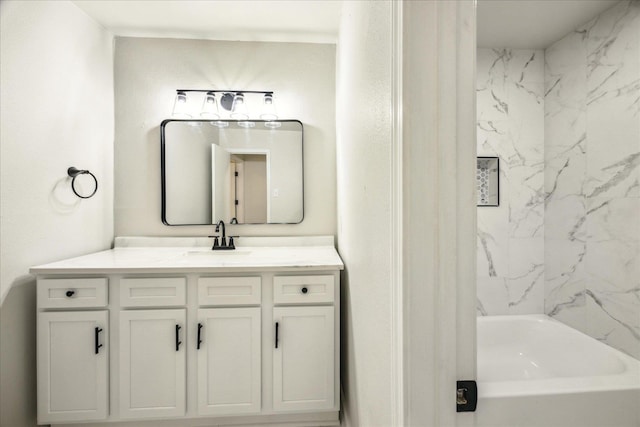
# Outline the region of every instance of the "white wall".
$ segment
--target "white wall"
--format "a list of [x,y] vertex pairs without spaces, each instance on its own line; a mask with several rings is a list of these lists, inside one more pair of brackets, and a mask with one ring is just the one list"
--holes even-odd
[[499,156],[500,178],[500,207],[478,207],[477,271],[478,313],[484,315],[543,313],[544,303],[544,74],[544,51],[521,49],[477,49],[477,156]]
[[345,263],[342,285],[341,321],[343,420],[344,426],[428,426],[471,425],[473,414],[456,414],[453,400],[456,378],[475,378],[475,217],[474,200],[475,144],[474,119],[475,10],[472,2],[436,2],[350,1],[344,2],[338,50],[337,78],[338,248]]
[[456,380],[476,378],[476,288],[475,247],[476,225],[475,169],[476,165],[475,98],[476,29],[475,4],[469,1],[408,1],[402,3],[402,256],[404,382],[404,425],[426,427],[474,425],[474,413],[456,413],[453,398],[456,393]]
[[[2,304],[0,311],[0,426],[35,426],[35,280],[27,274],[30,266],[109,248],[113,238],[113,47],[111,35],[69,1],[34,2],[24,1],[2,1],[0,5],[0,82],[2,93],[0,100],[0,194],[1,200],[0,213],[0,293]],[[98,178],[100,187],[93,198],[82,201],[72,194],[66,172],[70,166],[91,170]]]
[[342,375],[344,426],[392,426],[391,303],[391,167],[392,153],[391,112],[392,66],[391,33],[391,1],[374,2],[348,1],[344,5],[337,56],[337,112],[338,248],[345,265],[342,284]]
[[211,226],[168,227],[162,224],[160,213],[161,196],[160,185],[160,123],[171,116],[176,89],[196,89],[273,90],[279,116],[284,119],[298,119],[304,124],[304,165],[305,217],[300,225],[244,225],[232,228],[234,235],[334,235],[336,231],[335,88],[335,46],[322,44],[227,42],[199,40],[117,38],[115,65],[116,94],[115,167],[115,235],[206,235],[211,233]]

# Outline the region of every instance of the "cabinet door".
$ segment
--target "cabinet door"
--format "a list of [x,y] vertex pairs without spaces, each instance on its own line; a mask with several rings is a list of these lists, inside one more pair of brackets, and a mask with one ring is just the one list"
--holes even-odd
[[259,413],[261,408],[261,348],[260,307],[252,308],[222,308],[198,310],[198,330],[196,334],[200,341],[196,345],[198,353],[198,414],[203,415],[211,415],[245,413]]
[[84,420],[97,420],[106,419],[108,411],[108,311],[94,311],[92,312],[44,312],[38,314],[37,368],[38,386],[38,424]]
[[185,412],[186,372],[185,361],[185,309],[171,309],[169,310],[148,310],[120,311],[120,414],[123,418],[172,417],[183,416]]
[[334,366],[334,306],[307,306],[305,307],[277,307],[273,309],[274,317],[274,355],[273,359],[274,411],[287,411],[321,409],[331,409],[335,407],[334,392],[335,377]]

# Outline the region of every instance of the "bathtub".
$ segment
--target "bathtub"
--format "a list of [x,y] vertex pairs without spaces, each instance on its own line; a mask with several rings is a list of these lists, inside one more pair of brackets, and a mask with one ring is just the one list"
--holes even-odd
[[633,358],[557,321],[543,315],[527,315],[523,316],[490,316],[478,318],[478,405],[476,415],[477,426],[488,427],[636,427],[640,426],[640,361]]

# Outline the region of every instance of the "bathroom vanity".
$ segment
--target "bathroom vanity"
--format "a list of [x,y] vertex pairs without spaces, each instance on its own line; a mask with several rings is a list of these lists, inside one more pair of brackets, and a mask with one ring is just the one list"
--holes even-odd
[[211,251],[211,238],[117,238],[114,249],[32,268],[30,273],[37,274],[38,424],[135,422],[135,426],[156,425],[161,418],[163,426],[216,425],[339,425],[339,353],[340,271],[343,267],[331,237],[239,238],[235,251]]

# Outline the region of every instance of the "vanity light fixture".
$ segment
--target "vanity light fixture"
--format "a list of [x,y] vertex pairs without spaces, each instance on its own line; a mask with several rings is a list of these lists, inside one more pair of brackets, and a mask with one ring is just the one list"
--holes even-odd
[[265,94],[263,102],[263,109],[260,118],[264,120],[270,120],[268,121],[276,120],[278,117],[276,113],[275,106],[273,100],[273,93],[268,93],[270,94]]
[[187,102],[187,97],[186,92],[182,91],[177,91],[173,109],[172,117],[183,119],[188,119],[192,116],[188,113]]
[[204,119],[210,119],[214,120],[220,118],[216,98],[214,92],[207,92],[204,99],[201,110],[200,117]]
[[244,101],[244,95],[241,93],[237,93],[234,98],[231,113],[231,118],[238,120],[245,120],[249,118],[248,110],[246,105]]
[[[225,127],[230,124],[223,119],[232,119],[244,121],[247,127],[253,127],[256,123],[248,121],[253,117],[258,118],[250,112],[260,111],[259,118],[265,121],[265,127],[274,128],[278,127],[274,121],[278,119],[275,107],[273,91],[216,90],[198,89],[177,89],[172,117],[179,119],[188,119],[195,117],[207,120],[215,120],[210,124],[220,127]],[[262,102],[261,106],[256,105],[258,101],[254,95],[259,95]],[[194,111],[192,105],[201,105],[200,111]]]

